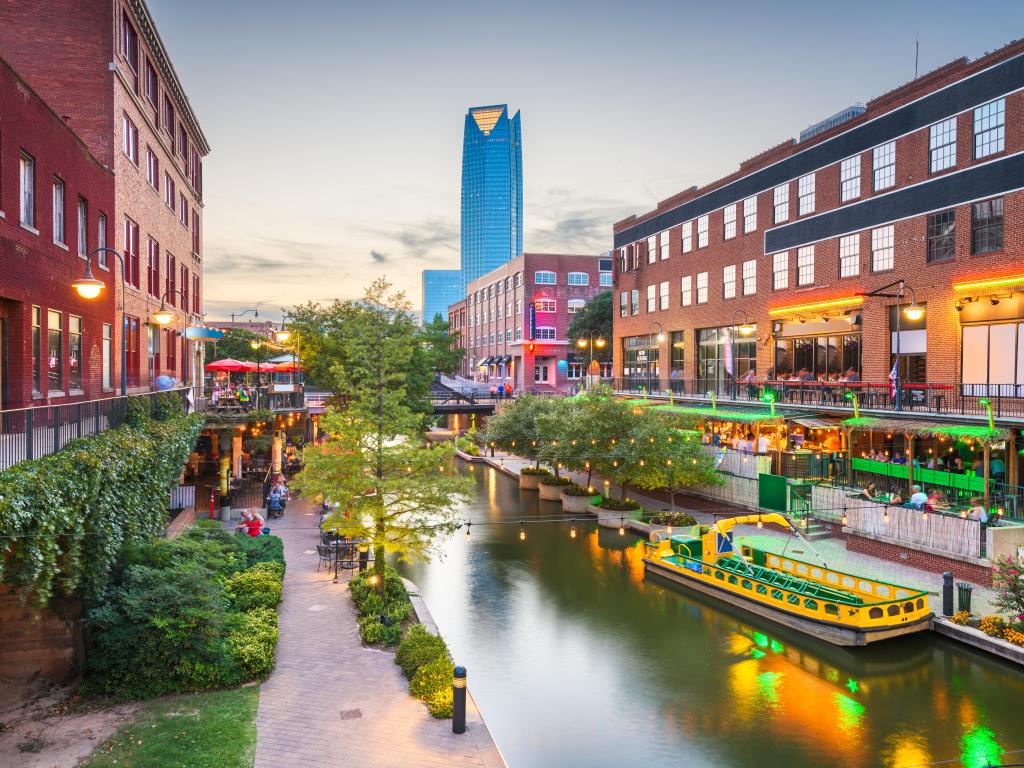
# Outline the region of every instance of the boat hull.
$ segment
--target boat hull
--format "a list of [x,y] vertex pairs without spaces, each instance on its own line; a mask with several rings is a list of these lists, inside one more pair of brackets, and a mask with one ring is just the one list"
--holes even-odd
[[861,646],[930,629],[931,625],[931,614],[915,621],[904,624],[874,628],[859,628],[803,617],[719,587],[713,583],[690,577],[685,573],[650,559],[644,558],[645,570],[679,584],[745,610],[772,622],[839,646]]

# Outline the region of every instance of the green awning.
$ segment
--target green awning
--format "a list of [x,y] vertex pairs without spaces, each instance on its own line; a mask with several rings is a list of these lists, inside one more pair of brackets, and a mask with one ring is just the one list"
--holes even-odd
[[769,410],[736,410],[714,409],[710,407],[687,407],[672,405],[661,405],[654,408],[658,412],[678,417],[687,426],[692,426],[705,421],[726,421],[746,423],[782,423],[787,419],[785,415],[777,413],[773,416]]
[[1008,440],[1013,436],[1010,430],[1001,428],[991,429],[987,426],[976,425],[949,424],[894,418],[868,417],[844,419],[843,424],[853,429],[892,432],[926,439],[940,437],[954,440],[959,439],[973,440],[990,445]]

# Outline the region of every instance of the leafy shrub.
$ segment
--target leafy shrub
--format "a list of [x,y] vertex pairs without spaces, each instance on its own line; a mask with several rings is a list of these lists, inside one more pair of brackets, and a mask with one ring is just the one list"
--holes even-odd
[[698,522],[691,514],[680,512],[660,512],[655,514],[651,517],[650,522],[656,525],[663,525],[677,527],[690,527],[698,524]]
[[281,603],[283,568],[275,563],[259,563],[253,567],[230,576],[229,585],[235,607],[241,611],[246,611],[259,607],[272,609]]
[[1014,558],[1004,557],[997,560],[992,575],[993,587],[997,593],[995,601],[996,608],[1010,615],[1017,616],[1024,614],[1024,568]]
[[596,491],[575,484],[563,488],[562,493],[569,496],[588,497],[595,497],[599,495]]
[[979,625],[979,629],[987,635],[999,638],[1003,636],[1006,627],[1005,622],[999,615],[990,615],[982,618]]
[[571,478],[562,476],[545,478],[539,481],[541,485],[571,487],[575,485],[575,483]]
[[402,635],[402,624],[385,624],[379,621],[378,616],[365,616],[359,620],[360,636],[365,643],[372,645],[384,645],[388,646],[397,644],[400,640]]
[[1024,632],[1008,627],[1004,631],[1003,637],[1009,642],[1016,645],[1024,646]]
[[547,469],[539,467],[525,467],[520,470],[520,474],[525,475],[548,476],[553,477],[553,474]]
[[447,688],[436,691],[425,698],[424,701],[427,706],[428,710],[433,717],[440,719],[450,719],[453,715],[453,690],[450,684]]
[[237,544],[246,558],[248,567],[261,562],[276,562],[284,566],[284,552],[282,538],[274,536],[247,537],[236,537]]
[[414,674],[410,682],[410,691],[415,697],[425,701],[437,692],[451,688],[454,668],[450,660],[446,657],[441,657],[422,665]]
[[364,642],[371,644],[395,645],[401,640],[403,623],[412,615],[412,605],[403,581],[393,567],[386,567],[383,587],[378,592],[371,580],[376,574],[370,571],[357,574],[349,580],[349,590],[359,616],[360,634]]
[[634,511],[642,508],[642,505],[631,499],[619,500],[608,498],[602,501],[598,506],[602,509],[613,511]]
[[481,456],[481,449],[474,441],[467,437],[462,436],[456,439],[455,444],[457,449],[466,454],[472,456]]
[[408,629],[404,638],[399,645],[395,657],[395,663],[399,665],[407,679],[411,679],[417,670],[424,665],[439,658],[448,658],[448,649],[444,640],[439,636],[430,634],[422,624],[415,624]]
[[247,678],[266,679],[274,667],[274,653],[278,638],[278,618],[275,610],[263,607],[256,607],[249,611],[235,615],[226,641],[234,661]]
[[963,626],[968,624],[970,620],[970,611],[962,610],[954,613],[950,619],[953,623]]

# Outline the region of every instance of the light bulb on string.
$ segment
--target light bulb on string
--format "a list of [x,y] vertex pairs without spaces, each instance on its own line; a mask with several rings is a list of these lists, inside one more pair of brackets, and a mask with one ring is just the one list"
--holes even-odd
[[520,525],[519,538],[522,542],[526,540],[526,533],[525,526],[521,520]]
[[764,526],[763,522],[759,515],[757,522],[757,527],[759,528],[763,528]]
[[844,527],[848,524],[848,520],[847,511],[844,507],[843,512],[841,519],[841,523]]
[[884,510],[883,517],[883,522],[888,522],[889,518],[888,510],[888,506],[886,506]]
[[573,518],[571,518],[570,538],[575,539],[577,536],[577,531],[575,523]]
[[470,541],[471,537],[471,523],[467,521],[466,525],[466,529],[465,538],[467,542]]
[[618,532],[620,536],[625,536],[624,518],[620,516],[620,525],[618,529]]

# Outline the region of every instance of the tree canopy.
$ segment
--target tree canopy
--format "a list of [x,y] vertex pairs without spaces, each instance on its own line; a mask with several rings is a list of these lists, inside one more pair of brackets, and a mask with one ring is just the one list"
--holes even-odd
[[207,363],[215,360],[229,358],[239,360],[255,360],[255,352],[250,345],[252,341],[266,341],[265,337],[247,329],[239,328],[231,328],[226,330],[224,336],[216,342],[209,341],[205,343],[205,356]]
[[572,348],[577,349],[576,344],[578,340],[583,339],[587,341],[588,347],[584,349],[585,356],[589,361],[589,343],[591,330],[594,339],[603,338],[606,343],[602,349],[595,344],[593,351],[595,360],[606,362],[612,360],[612,291],[605,291],[595,295],[574,317],[567,330],[568,339]]
[[455,373],[459,368],[466,351],[458,344],[459,332],[452,330],[449,322],[442,318],[440,314],[436,314],[433,319],[419,330],[418,337],[434,369],[443,374],[449,375]]

